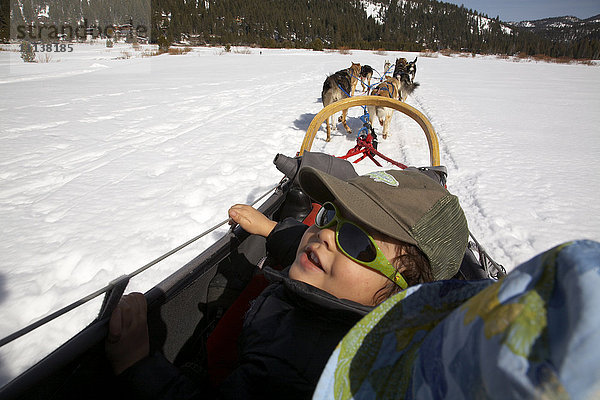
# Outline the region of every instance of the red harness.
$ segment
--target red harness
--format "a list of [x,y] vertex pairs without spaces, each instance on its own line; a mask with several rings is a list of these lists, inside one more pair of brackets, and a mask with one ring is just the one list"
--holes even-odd
[[366,137],[359,136],[357,139],[357,143],[355,147],[349,150],[346,155],[337,158],[346,159],[356,155],[360,155],[362,156],[352,163],[357,163],[362,160],[368,157],[379,167],[383,166],[375,159],[375,156],[378,156],[388,162],[402,169],[406,169],[408,167],[403,164],[393,160],[387,157],[378,151],[374,146],[373,136],[369,132]]

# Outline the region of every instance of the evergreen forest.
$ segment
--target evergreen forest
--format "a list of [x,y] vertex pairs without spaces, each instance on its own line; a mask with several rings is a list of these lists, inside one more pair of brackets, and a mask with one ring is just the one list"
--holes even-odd
[[[444,49],[482,54],[539,55],[585,59],[600,59],[600,23],[593,21],[564,30],[564,34],[558,34],[555,28],[536,30],[509,24],[462,6],[433,0],[197,0],[133,0],[126,2],[111,0],[71,0],[53,1],[41,22],[39,16],[45,0],[18,0],[22,5],[21,23],[28,24],[81,20],[81,15],[99,24],[105,23],[122,24],[136,16],[137,21],[149,22],[150,42],[186,43],[193,45],[238,45],[268,47],[331,49],[347,48],[416,51],[438,51]],[[2,0],[0,31],[4,39],[14,38],[14,32],[9,33],[18,18],[13,0],[9,11],[6,0]],[[365,10],[366,6],[379,11],[369,16]]]

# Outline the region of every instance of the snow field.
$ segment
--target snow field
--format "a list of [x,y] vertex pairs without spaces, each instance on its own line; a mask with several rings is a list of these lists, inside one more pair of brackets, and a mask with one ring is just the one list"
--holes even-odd
[[[321,109],[320,95],[325,76],[358,61],[382,72],[384,61],[403,56],[411,60],[419,54],[354,51],[348,55],[300,50],[249,49],[250,54],[225,53],[215,48],[197,48],[187,55],[146,57],[122,44],[110,49],[98,45],[77,45],[72,53],[54,54],[51,63],[24,64],[16,52],[0,52],[0,86],[4,95],[0,103],[0,218],[2,225],[0,276],[0,333],[2,337],[102,287],[118,276],[127,274],[227,218],[227,210],[233,203],[249,203],[279,182],[281,175],[271,163],[277,153],[293,156],[298,151],[310,121]],[[515,62],[488,57],[439,57],[418,58],[416,79],[421,85],[407,101],[430,119],[438,135],[442,162],[449,170],[448,189],[459,197],[472,231],[493,257],[508,269],[563,241],[586,238],[600,240],[599,168],[594,164],[600,155],[600,68],[592,66]],[[0,350],[0,381],[4,383],[66,340],[94,318],[101,299]],[[419,126],[408,117],[395,112],[388,140],[380,140],[379,151],[408,165],[428,165],[427,142]],[[146,291],[204,249],[226,231],[224,227],[131,281],[128,291]],[[355,144],[355,139],[339,125],[328,144],[322,126],[311,149],[342,156]],[[362,109],[353,108],[347,121],[355,133],[360,129]],[[376,169],[368,159],[356,165],[360,174]]]

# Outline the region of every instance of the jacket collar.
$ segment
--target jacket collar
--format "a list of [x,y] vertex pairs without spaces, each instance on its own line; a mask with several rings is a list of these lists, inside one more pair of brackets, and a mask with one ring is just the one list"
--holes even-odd
[[263,270],[265,277],[271,282],[281,282],[285,288],[285,293],[289,300],[297,306],[316,312],[326,318],[340,319],[344,321],[357,321],[374,309],[374,306],[366,306],[350,300],[337,298],[329,293],[306,283],[289,278],[288,273],[289,267],[281,271],[275,270],[266,266]]

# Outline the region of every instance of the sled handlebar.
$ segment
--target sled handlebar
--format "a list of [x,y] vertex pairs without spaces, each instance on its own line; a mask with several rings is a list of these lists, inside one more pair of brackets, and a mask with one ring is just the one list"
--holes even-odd
[[324,121],[332,115],[339,112],[354,106],[362,106],[367,105],[392,108],[403,113],[416,121],[423,130],[426,136],[428,143],[430,155],[430,162],[431,166],[436,166],[440,165],[440,159],[438,139],[434,129],[430,121],[419,111],[415,108],[398,100],[377,96],[356,96],[343,99],[333,103],[322,109],[312,120],[308,128],[300,150],[298,155],[303,155],[304,152],[310,150],[317,132]]

